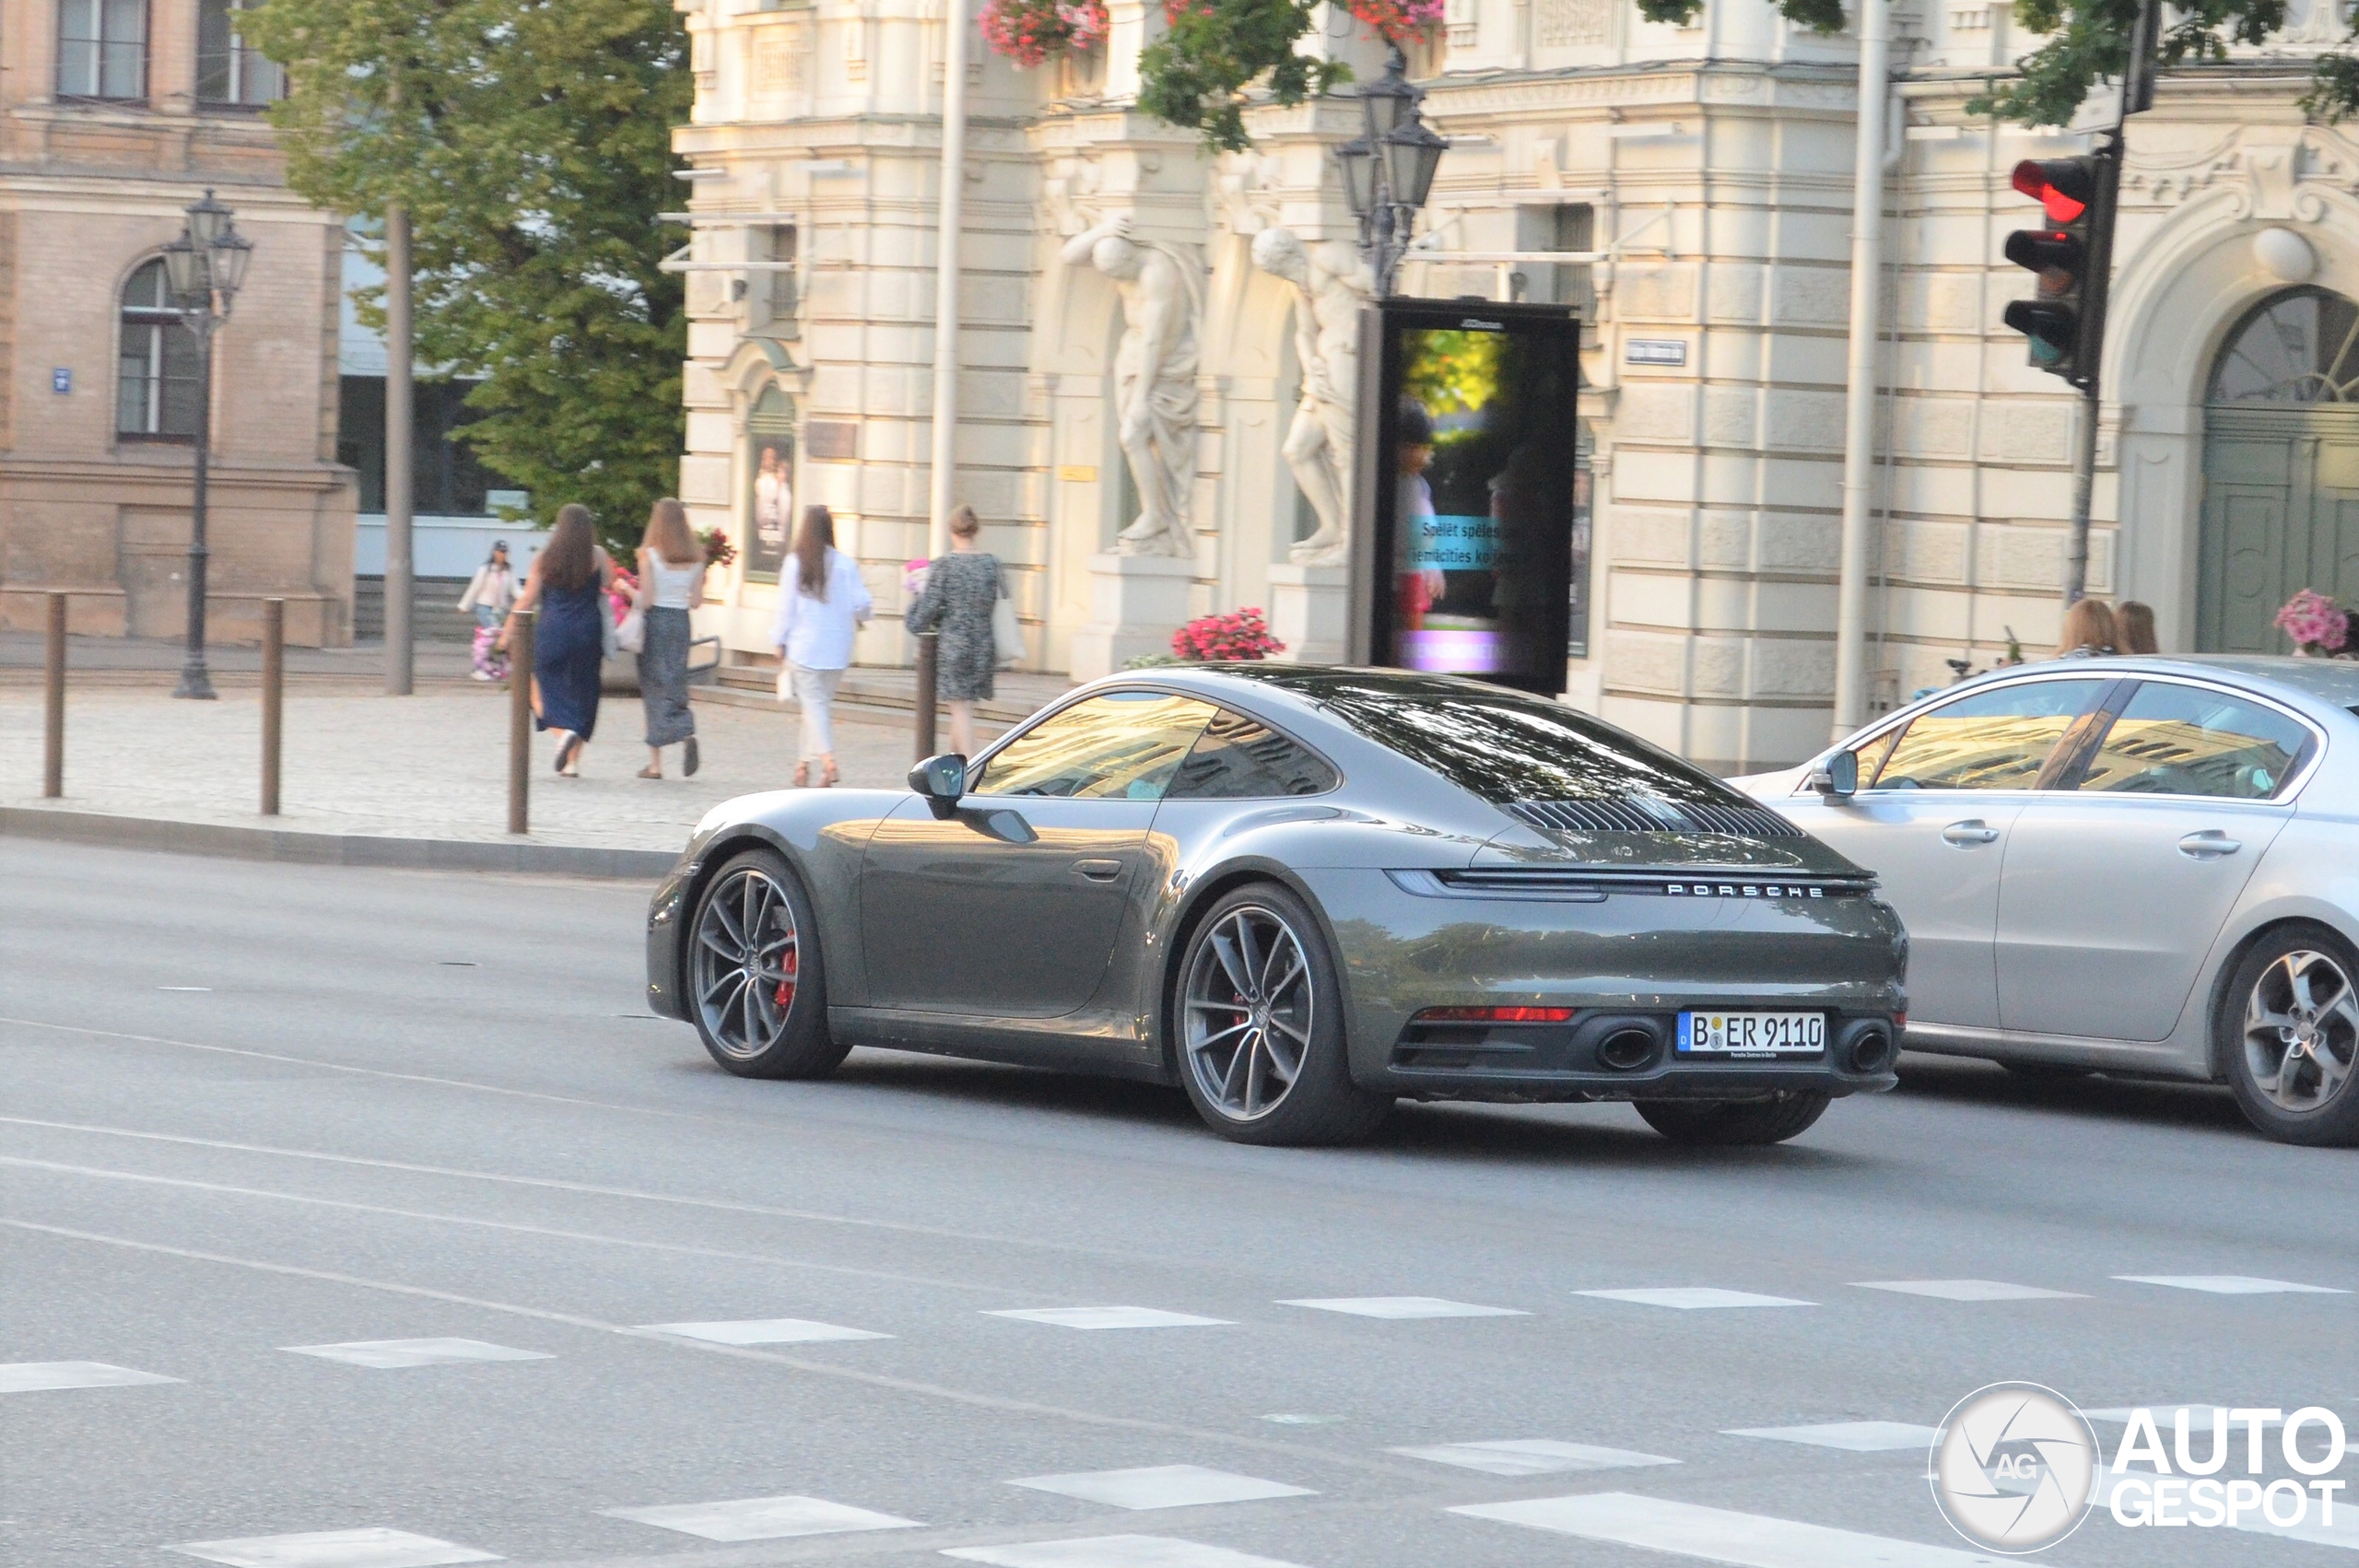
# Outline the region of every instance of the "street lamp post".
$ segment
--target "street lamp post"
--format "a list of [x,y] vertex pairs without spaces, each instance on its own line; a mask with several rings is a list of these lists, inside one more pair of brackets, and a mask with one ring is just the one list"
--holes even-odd
[[186,326],[199,340],[191,537],[188,564],[188,615],[184,665],[174,696],[207,700],[216,697],[205,660],[207,556],[207,484],[213,335],[227,321],[251,257],[252,243],[234,230],[232,209],[218,202],[209,188],[202,200],[188,206],[182,236],[164,248],[167,279]]
[[1360,90],[1364,133],[1336,149],[1348,206],[1358,220],[1361,249],[1369,261],[1379,298],[1394,295],[1397,270],[1412,239],[1415,212],[1426,204],[1447,142],[1424,123],[1418,106],[1425,93],[1405,79],[1406,58],[1397,46],[1391,48],[1382,77]]

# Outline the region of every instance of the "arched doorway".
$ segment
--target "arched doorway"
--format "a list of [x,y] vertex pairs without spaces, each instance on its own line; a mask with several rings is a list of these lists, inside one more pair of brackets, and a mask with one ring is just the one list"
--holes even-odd
[[2277,609],[2305,586],[2345,601],[2359,597],[2359,304],[2329,290],[2306,287],[2285,290],[2259,302],[2236,324],[2214,365],[2207,392],[2196,647],[2203,651],[2283,652],[2287,643],[2272,623]]

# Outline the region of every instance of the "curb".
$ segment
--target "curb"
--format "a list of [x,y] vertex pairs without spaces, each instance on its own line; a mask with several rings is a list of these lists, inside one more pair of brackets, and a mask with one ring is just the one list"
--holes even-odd
[[134,817],[58,809],[0,805],[0,836],[280,862],[386,868],[535,872],[597,878],[644,880],[662,876],[677,860],[675,852],[534,843],[510,843],[336,834]]

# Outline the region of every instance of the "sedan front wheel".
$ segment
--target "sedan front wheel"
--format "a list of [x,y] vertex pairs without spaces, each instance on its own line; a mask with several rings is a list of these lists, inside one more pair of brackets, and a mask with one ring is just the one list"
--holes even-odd
[[2348,1144],[2359,1139],[2359,957],[2343,940],[2323,929],[2292,928],[2265,936],[2247,955],[2231,984],[2219,1022],[2221,1063],[2247,1118],[2266,1134],[2282,1141],[2309,1145]]

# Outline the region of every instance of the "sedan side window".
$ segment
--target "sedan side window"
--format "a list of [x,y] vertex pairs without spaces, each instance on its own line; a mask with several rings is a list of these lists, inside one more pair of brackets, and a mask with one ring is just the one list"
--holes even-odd
[[991,795],[1159,801],[1216,708],[1203,701],[1160,693],[1116,691],[1095,696],[1059,712],[1024,731],[986,760],[981,778],[969,784],[969,793]]
[[1339,780],[1333,769],[1303,747],[1245,717],[1223,710],[1206,728],[1181,766],[1167,799],[1243,799],[1318,794],[1335,787]]
[[1876,776],[1873,789],[2031,790],[2055,749],[2082,714],[2093,706],[2111,682],[2103,679],[2026,681],[1966,696],[1922,714],[1909,723]]
[[2078,789],[2084,792],[2121,792],[2247,800],[2268,800],[2283,786],[2311,736],[2305,727],[2283,714],[2217,690],[2166,682],[2142,683],[2108,731]]

